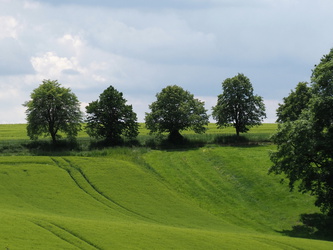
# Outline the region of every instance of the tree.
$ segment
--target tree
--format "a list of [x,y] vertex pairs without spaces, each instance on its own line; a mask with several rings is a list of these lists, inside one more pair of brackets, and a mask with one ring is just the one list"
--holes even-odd
[[169,140],[177,141],[182,138],[180,131],[190,129],[197,133],[201,133],[205,132],[209,117],[206,112],[208,111],[204,107],[204,102],[194,98],[194,96],[177,85],[164,87],[161,92],[156,94],[157,100],[150,105],[151,113],[146,113],[145,120],[146,126],[152,133],[159,132],[157,133],[169,132]]
[[276,109],[277,117],[278,117],[277,122],[281,123],[289,121],[293,121],[297,120],[300,115],[305,108],[307,108],[310,99],[312,94],[311,91],[311,87],[309,87],[307,82],[299,82],[295,89],[295,91],[291,91],[291,92],[288,97],[283,98],[283,104],[279,104],[279,106],[277,110]]
[[123,93],[118,92],[114,87],[110,86],[99,96],[99,100],[94,101],[90,103],[86,108],[87,118],[87,125],[86,129],[88,134],[93,137],[98,138],[103,138],[109,143],[115,144],[119,143],[121,139],[121,135],[125,136],[132,139],[138,135],[138,129],[137,116],[135,112],[133,112],[132,105],[126,105],[127,100],[123,98]]
[[42,84],[31,93],[31,100],[24,103],[23,105],[27,108],[26,112],[27,116],[27,129],[28,135],[32,140],[37,140],[40,135],[51,136],[53,143],[56,143],[57,139],[60,138],[59,132],[62,132],[66,134],[68,138],[73,139],[77,136],[78,131],[81,129],[82,113],[80,110],[80,103],[74,93],[68,88],[61,87],[57,80],[52,81],[50,80],[44,80]]
[[270,173],[281,174],[285,174],[289,181],[289,186],[291,190],[297,185],[300,192],[308,192],[316,197],[315,205],[321,208],[323,212],[333,215],[333,108],[333,48],[330,53],[322,58],[320,64],[316,66],[312,74],[312,96],[307,107],[295,121],[288,121],[279,125],[277,133],[272,137],[277,146],[277,150],[271,153],[270,157],[273,165],[270,169]]
[[249,128],[261,124],[263,118],[266,118],[265,107],[262,97],[253,94],[253,88],[251,83],[249,79],[243,74],[239,74],[232,78],[227,78],[222,84],[223,94],[218,95],[218,99],[217,104],[213,109],[213,117],[217,122],[219,128],[223,127],[232,126],[236,129],[237,137],[241,133],[248,132]]

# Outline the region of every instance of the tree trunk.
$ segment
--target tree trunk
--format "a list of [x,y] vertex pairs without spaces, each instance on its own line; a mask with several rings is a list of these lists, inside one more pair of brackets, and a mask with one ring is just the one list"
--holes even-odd
[[53,144],[56,144],[57,140],[56,139],[56,133],[51,133],[52,141]]
[[54,144],[56,144],[56,133],[54,128],[54,124],[53,123],[49,123],[49,129],[48,127],[49,131],[49,132],[51,136],[53,145]]
[[184,138],[183,137],[180,133],[179,130],[172,130],[169,135],[168,138],[168,140],[174,143],[178,143],[183,141]]

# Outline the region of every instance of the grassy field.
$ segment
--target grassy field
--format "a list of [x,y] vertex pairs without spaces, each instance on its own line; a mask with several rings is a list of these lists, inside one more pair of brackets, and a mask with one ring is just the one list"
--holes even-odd
[[[270,142],[270,136],[274,133],[277,128],[277,124],[264,124],[260,126],[252,128],[248,133],[242,134],[240,138],[236,138],[235,133],[235,129],[230,127],[221,129],[218,129],[216,125],[211,122],[207,127],[207,131],[203,134],[196,134],[192,131],[183,131],[181,132],[187,140],[191,141],[194,144],[227,144],[240,140],[240,142],[245,142],[249,141],[254,142]],[[0,124],[0,153],[10,154],[11,152],[18,153],[24,151],[24,145],[31,143],[26,131],[26,124]],[[156,135],[150,135],[144,124],[142,122],[139,128],[139,135],[135,144],[136,145],[157,148],[155,147],[163,143],[163,139],[161,142],[161,138],[156,138]],[[89,148],[92,142],[96,142],[96,140],[90,138],[85,131],[83,126],[83,130],[79,132],[77,139],[79,147],[85,149]],[[51,141],[50,137],[47,138],[41,137],[40,140],[45,141]],[[166,138],[166,134],[164,134],[164,138]]]
[[[26,124],[0,124],[0,140],[28,140],[29,138],[26,131]],[[277,124],[272,124],[274,123],[268,124],[266,123],[256,127],[251,128],[247,134],[262,134],[271,135],[277,128]],[[219,130],[214,123],[210,123],[207,127],[206,135],[213,135],[220,134],[235,135],[235,129],[231,127],[220,129]],[[139,133],[140,136],[144,136],[149,135],[149,130],[146,129],[144,124],[140,122]],[[85,138],[89,136],[86,133],[83,128],[83,130],[79,133],[78,138]],[[182,134],[187,135],[194,135],[193,131],[183,131]],[[84,124],[83,127],[84,128]]]
[[300,225],[299,215],[303,213],[314,213],[319,211],[313,204],[313,197],[289,191],[287,185],[280,184],[280,177],[266,174],[270,165],[268,153],[275,145],[225,146],[209,145],[202,147],[177,150],[152,150],[144,147],[136,148],[123,147],[98,150],[77,152],[71,155],[46,156],[14,155],[0,157],[0,249],[332,249],[333,242],[289,237],[286,232],[291,231],[295,225]]

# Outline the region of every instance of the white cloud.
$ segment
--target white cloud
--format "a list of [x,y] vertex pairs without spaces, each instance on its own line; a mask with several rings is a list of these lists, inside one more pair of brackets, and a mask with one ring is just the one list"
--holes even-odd
[[25,94],[18,86],[14,81],[12,83],[13,77],[6,77],[7,81],[5,82],[0,82],[0,110],[1,118],[0,123],[4,124],[15,123],[25,123],[25,109],[22,105],[25,101]]
[[84,42],[79,36],[75,36],[71,34],[65,34],[65,35],[58,39],[58,43],[61,45],[63,50],[69,54],[79,55],[82,51],[84,48]]
[[149,107],[150,104],[155,101],[155,97],[153,96],[143,96],[145,95],[136,96],[124,94],[124,97],[127,101],[126,105],[132,105],[133,109],[133,111],[137,114],[138,122],[144,122],[145,114],[146,112],[150,112]]
[[277,107],[278,109],[278,104],[282,102],[278,100],[264,100],[264,102],[266,109],[266,113],[267,117],[264,122],[267,123],[275,123],[277,119],[276,112]]
[[309,80],[313,66],[318,63],[322,55],[327,53],[333,45],[333,35],[331,31],[333,1],[327,0],[310,1],[290,0],[275,1],[271,0],[192,0],[150,1],[64,0],[55,1],[47,0],[0,0],[0,46],[1,50],[0,67],[0,86],[13,85],[21,94],[3,106],[20,107],[14,110],[20,110],[22,103],[33,89],[44,79],[58,80],[62,84],[72,89],[82,102],[88,103],[97,98],[104,89],[112,85],[133,101],[133,106],[141,120],[157,92],[167,85],[177,84],[197,96],[202,96],[209,111],[214,104],[214,100],[221,90],[221,81],[238,73],[243,73],[250,78],[256,92],[266,100],[267,113],[269,121],[274,121],[277,100],[281,99],[300,81]]
[[33,57],[31,58],[31,62],[33,67],[37,73],[45,78],[49,79],[50,78],[55,79],[59,78],[60,75],[67,70],[71,70],[79,72],[81,71],[80,67],[79,67],[77,59],[74,57],[70,58],[57,56],[56,53],[52,52],[48,52],[43,55],[39,57]]
[[40,8],[40,4],[38,2],[34,1],[24,1],[24,5],[23,3],[24,8],[30,10],[28,9],[32,10],[30,9],[36,9]]
[[[178,64],[187,63],[196,63],[204,57],[205,61],[212,56],[216,47],[216,41],[213,34],[195,30],[188,26],[186,22],[179,16],[172,12],[156,13],[144,13],[133,10],[122,10],[114,13],[111,11],[110,15],[103,16],[101,22],[87,24],[90,28],[86,36],[91,46],[96,46],[110,53],[121,55],[139,60],[143,60],[147,62],[153,62]],[[94,25],[93,29],[88,25]]]
[[17,106],[11,106],[8,108],[4,109],[0,109],[2,117],[0,123],[3,124],[17,124],[22,123],[20,124],[26,123],[26,122],[25,108],[22,106],[15,105]]
[[[220,3],[216,0],[161,0],[157,1],[153,0],[125,0],[127,1],[119,0],[115,0],[111,1],[107,0],[93,0],[95,1],[87,0],[80,0],[79,2],[74,0],[56,0],[58,1],[50,0],[39,0],[43,3],[48,3],[56,6],[67,5],[76,5],[74,6],[81,5],[79,6],[85,5],[89,7],[100,6],[105,8],[109,8],[132,9],[132,8],[146,10],[157,10],[166,8],[177,9],[187,9],[200,8],[204,8],[208,6],[213,6],[217,3]],[[230,3],[230,0],[226,1]]]
[[86,113],[86,107],[90,104],[86,102],[81,102],[80,105],[80,109],[85,116]]
[[0,39],[7,38],[5,37],[13,38],[17,38],[17,36],[19,25],[18,21],[13,17],[11,16],[0,16]]
[[0,98],[1,101],[6,102],[10,101],[15,100],[17,99],[19,95],[19,91],[16,87],[15,85],[14,89],[12,86],[6,86],[2,85],[1,87]]
[[0,61],[0,76],[13,75],[19,75],[32,73],[33,71],[32,67],[30,63],[29,56],[21,44],[17,39],[7,37],[1,40],[0,41],[1,54]]
[[212,114],[212,107],[215,106],[216,106],[218,97],[217,98],[217,94],[216,96],[195,96],[195,98],[200,99],[198,100],[204,101],[206,110],[207,110],[207,114],[210,116],[209,119],[210,122],[214,123],[216,122],[213,118],[211,114]]

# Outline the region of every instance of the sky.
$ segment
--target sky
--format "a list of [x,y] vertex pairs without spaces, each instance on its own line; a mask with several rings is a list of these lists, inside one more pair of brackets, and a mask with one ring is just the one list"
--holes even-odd
[[302,81],[310,81],[312,69],[333,46],[333,1],[327,0],[138,0],[0,0],[0,124],[26,123],[25,108],[21,105],[30,99],[31,92],[41,84],[44,79],[57,80],[62,86],[70,88],[80,101],[83,112],[88,103],[97,100],[102,92],[111,85],[124,94],[127,104],[131,104],[138,117],[138,122],[144,122],[145,112],[149,112],[149,105],[156,100],[156,94],[169,85],[179,85],[204,102],[209,114],[212,106],[216,105],[217,96],[222,93],[222,81],[243,72],[250,80],[255,94],[264,98],[267,116],[266,122],[275,122],[277,105]]

